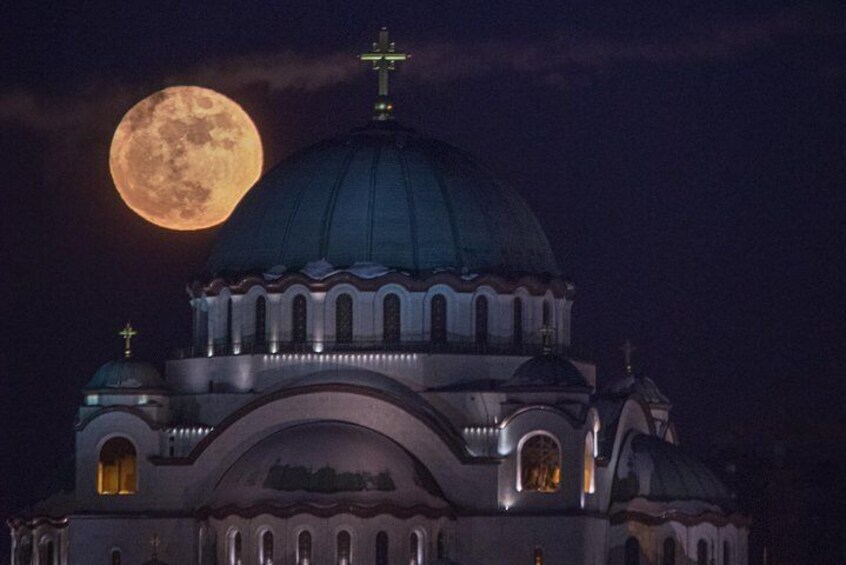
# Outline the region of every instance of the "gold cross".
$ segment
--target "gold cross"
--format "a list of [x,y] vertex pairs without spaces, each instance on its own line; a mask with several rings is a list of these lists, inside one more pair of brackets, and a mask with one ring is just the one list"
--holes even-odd
[[124,338],[125,342],[125,351],[124,349],[125,358],[130,358],[132,354],[131,349],[131,340],[138,332],[133,328],[128,321],[126,325],[121,331],[117,333]]
[[373,70],[379,71],[379,96],[374,107],[375,112],[374,119],[381,120],[390,120],[393,106],[388,97],[389,89],[389,72],[397,70],[396,63],[405,61],[412,55],[405,53],[396,53],[395,42],[389,42],[388,29],[383,27],[379,34],[379,41],[374,43],[372,51],[358,56],[361,61],[371,61]]
[[541,327],[540,332],[542,340],[543,348],[543,353],[547,354],[551,353],[552,349],[551,344],[551,339],[555,332],[554,328],[549,325],[545,325]]
[[626,370],[629,374],[633,372],[632,357],[632,353],[637,349],[628,338],[620,348],[624,355]]

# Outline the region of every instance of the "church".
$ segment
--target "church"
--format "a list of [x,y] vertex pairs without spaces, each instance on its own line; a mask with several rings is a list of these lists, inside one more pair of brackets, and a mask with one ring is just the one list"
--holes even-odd
[[357,565],[492,564],[513,565],[746,565],[749,519],[736,510],[732,494],[705,465],[681,445],[669,401],[651,379],[634,369],[629,344],[619,374],[599,375],[593,362],[571,355],[571,312],[576,295],[573,283],[564,276],[541,225],[519,194],[466,151],[418,133],[393,119],[388,74],[405,58],[383,32],[371,52],[359,56],[379,72],[379,94],[370,123],[297,152],[266,174],[245,197],[221,229],[202,274],[189,285],[194,343],[170,356],[163,373],[131,354],[132,326],[124,328],[125,356],[103,365],[84,387],[75,423],[75,488],[46,498],[9,521],[13,565]]

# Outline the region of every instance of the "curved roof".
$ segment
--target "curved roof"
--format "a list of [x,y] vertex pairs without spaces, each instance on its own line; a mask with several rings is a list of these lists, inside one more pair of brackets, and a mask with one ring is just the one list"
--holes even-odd
[[250,448],[223,476],[216,486],[209,504],[212,508],[225,507],[249,508],[257,506],[283,508],[301,505],[310,505],[319,507],[342,506],[372,507],[376,506],[444,508],[448,506],[427,470],[400,446],[381,434],[352,424],[325,421],[291,427],[275,433]]
[[650,500],[663,501],[673,501],[692,500],[712,503],[726,508],[731,506],[731,495],[727,488],[698,458],[676,445],[667,442],[657,437],[643,434],[636,434],[629,439],[628,448],[621,458],[615,476],[612,495],[615,501],[625,501],[640,497]]
[[107,362],[101,366],[83,389],[87,390],[120,389],[163,389],[167,387],[156,368],[149,363],[130,358]]
[[321,259],[342,270],[364,262],[412,272],[442,269],[480,273],[559,275],[559,270],[547,238],[525,200],[467,153],[440,141],[423,137],[392,122],[375,122],[369,126],[317,144],[296,153],[265,175],[248,193],[221,229],[205,269],[210,273],[279,272],[283,266],[289,273]]
[[605,388],[605,392],[615,395],[624,395],[639,394],[647,403],[656,404],[669,405],[670,401],[658,388],[654,381],[648,377],[634,373],[626,373],[628,374],[614,380]]
[[520,365],[515,371],[511,378],[501,385],[501,389],[550,388],[584,388],[589,386],[585,378],[569,360],[561,356],[553,354],[543,354],[531,358]]

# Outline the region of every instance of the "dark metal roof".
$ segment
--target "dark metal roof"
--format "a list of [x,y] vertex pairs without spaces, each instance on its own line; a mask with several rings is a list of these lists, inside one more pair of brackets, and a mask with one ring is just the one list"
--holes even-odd
[[205,269],[210,273],[262,272],[282,265],[290,272],[322,258],[338,269],[364,262],[380,264],[389,268],[415,272],[442,269],[483,273],[555,275],[561,274],[544,231],[523,199],[467,153],[440,141],[426,138],[394,123],[375,124],[317,144],[295,154],[264,176],[243,200],[221,230]]
[[139,361],[131,358],[110,361],[101,366],[83,390],[124,389],[164,389],[166,386],[159,373],[150,363]]
[[657,437],[643,434],[637,434],[630,438],[630,447],[628,458],[620,460],[615,476],[612,494],[614,501],[626,501],[640,496],[648,500],[667,501],[694,500],[709,502],[728,510],[733,504],[729,490],[701,461],[692,454],[678,446],[665,441]]
[[589,388],[588,384],[584,377],[569,360],[559,355],[548,353],[535,356],[520,365],[515,371],[512,377],[500,386],[501,389],[563,388]]
[[634,394],[639,394],[648,404],[669,405],[670,401],[658,388],[652,379],[638,373],[628,373],[611,382],[605,389],[605,392],[612,395],[621,395],[628,396]]

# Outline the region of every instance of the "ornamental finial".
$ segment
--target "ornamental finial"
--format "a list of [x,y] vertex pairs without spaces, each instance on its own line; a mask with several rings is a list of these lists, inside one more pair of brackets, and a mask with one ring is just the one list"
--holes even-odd
[[389,36],[387,28],[383,27],[379,34],[379,41],[374,43],[371,52],[360,54],[359,59],[363,61],[371,61],[373,70],[379,71],[378,79],[379,94],[374,107],[374,119],[382,121],[392,119],[393,105],[389,98],[389,72],[397,70],[396,63],[406,61],[411,55],[407,53],[396,53],[395,43],[389,41]]
[[130,322],[126,322],[126,326],[117,334],[124,338],[125,343],[124,346],[124,352],[125,358],[129,359],[132,355],[131,346],[131,339],[139,333],[132,327]]

